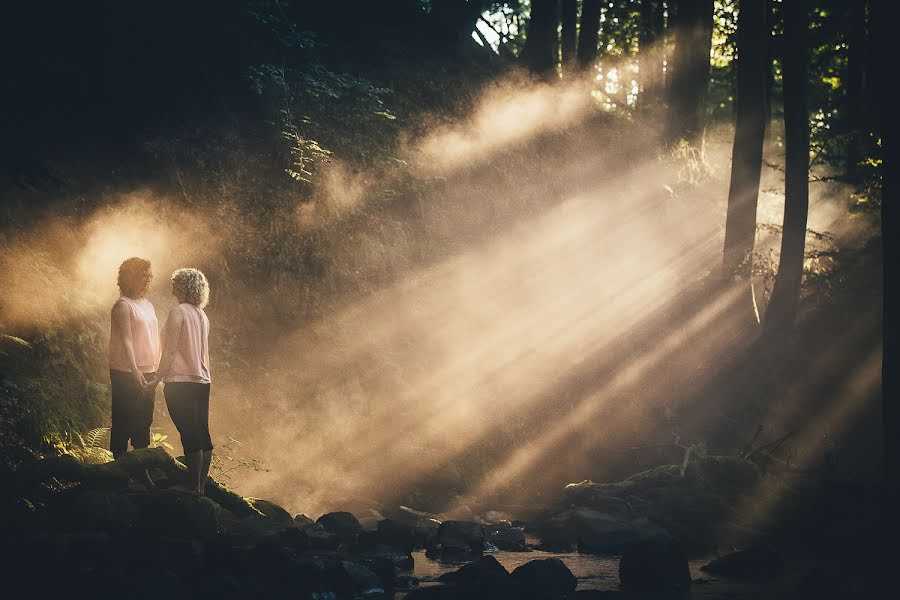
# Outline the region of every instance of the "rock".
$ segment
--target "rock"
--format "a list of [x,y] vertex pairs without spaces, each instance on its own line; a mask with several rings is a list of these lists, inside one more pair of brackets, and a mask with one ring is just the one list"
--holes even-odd
[[317,550],[325,550],[334,551],[339,549],[345,545],[339,536],[323,529],[315,528],[308,528],[303,531],[308,537],[311,548]]
[[241,496],[224,485],[209,477],[206,484],[205,491],[206,496],[241,519],[251,516],[262,516],[262,513],[254,507],[250,500]]
[[144,494],[137,494],[132,497],[139,510],[140,528],[155,535],[177,538],[191,538],[206,539],[216,535],[220,529],[219,519],[223,510],[218,504],[206,497],[195,497],[163,491]]
[[371,598],[383,596],[385,592],[383,584],[379,576],[365,566],[349,561],[340,561],[340,571],[343,576],[343,581],[345,588],[349,588],[350,595],[355,598]]
[[512,576],[527,589],[552,597],[559,597],[574,591],[577,586],[577,579],[561,559],[555,558],[533,560],[517,568],[512,572]]
[[238,538],[241,538],[243,543],[252,544],[258,543],[260,539],[273,535],[277,535],[283,532],[286,528],[284,524],[273,519],[264,516],[255,515],[239,520],[236,524],[231,524],[228,528],[229,533]]
[[360,535],[363,531],[362,527],[357,519],[352,513],[346,512],[332,512],[321,516],[316,522],[322,526],[327,531],[335,535],[344,544],[350,546],[355,545]]
[[104,531],[112,533],[126,530],[132,526],[138,515],[138,510],[134,503],[125,495],[105,490],[84,490],[58,498],[51,510],[52,519],[57,528],[67,531]]
[[455,587],[478,590],[483,592],[506,593],[518,587],[517,583],[501,564],[492,555],[486,555],[475,561],[466,564],[457,570],[443,574],[437,580],[441,582],[449,584]]
[[434,542],[435,548],[446,552],[469,553],[481,553],[484,549],[484,535],[482,526],[476,523],[452,520],[443,522],[438,529]]
[[377,546],[366,551],[362,556],[369,558],[379,558],[387,560],[397,572],[404,571],[411,571],[414,567],[414,560],[410,552],[401,549],[384,546]]
[[286,527],[294,524],[294,520],[290,513],[280,506],[270,501],[256,498],[247,498],[247,500],[253,508],[260,512],[264,516]]
[[767,548],[752,548],[736,552],[720,557],[701,567],[701,570],[717,576],[746,581],[761,582],[776,578],[784,573],[785,567],[783,559],[777,552]]
[[313,520],[304,514],[299,514],[294,517],[294,525],[302,528],[313,524],[314,522]]
[[523,529],[514,527],[507,527],[497,528],[489,526],[485,526],[485,532],[486,540],[500,550],[519,552],[530,551],[525,540],[525,534]]
[[684,591],[692,585],[688,562],[680,546],[672,540],[659,539],[634,545],[624,552],[619,563],[619,576],[622,589],[628,592],[662,592],[667,593]]
[[585,508],[573,508],[562,512],[541,523],[537,523],[535,528],[544,546],[555,549],[560,548],[569,548],[576,543],[580,551],[591,553],[620,553],[629,547],[652,539],[669,537],[666,531],[647,520],[642,518],[636,519],[624,518]]

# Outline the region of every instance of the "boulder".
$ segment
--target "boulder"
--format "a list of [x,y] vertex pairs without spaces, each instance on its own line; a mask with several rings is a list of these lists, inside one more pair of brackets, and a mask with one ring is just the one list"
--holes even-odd
[[559,597],[574,591],[577,586],[577,579],[561,559],[555,558],[544,558],[530,561],[512,571],[512,576],[526,589],[551,597]]
[[224,485],[209,477],[205,487],[205,495],[209,498],[241,519],[250,516],[262,516],[262,513],[254,507],[250,500],[241,496]]
[[321,516],[316,522],[322,526],[327,531],[335,535],[344,544],[350,546],[355,545],[363,529],[356,517],[352,513],[346,512],[332,512]]
[[727,578],[745,581],[761,582],[776,578],[783,574],[785,567],[784,561],[778,553],[771,549],[759,547],[736,552],[720,557],[701,567],[702,571]]
[[286,527],[294,524],[294,520],[288,511],[273,502],[256,498],[248,498],[246,499],[253,508],[266,517]]
[[132,495],[132,497],[139,510],[140,529],[156,535],[177,538],[191,538],[206,539],[216,535],[220,529],[220,518],[223,509],[215,502],[206,497],[196,497],[163,491]]
[[340,572],[342,576],[342,587],[348,591],[350,596],[354,598],[371,598],[382,597],[385,592],[384,586],[380,577],[366,566],[354,562],[346,561],[340,561]]
[[480,553],[484,551],[484,533],[481,525],[469,521],[444,521],[439,527],[434,542],[435,549],[439,549],[445,552],[468,553]]
[[657,539],[633,545],[624,552],[619,563],[619,575],[621,588],[627,592],[674,593],[684,591],[691,586],[691,578],[687,559],[679,544],[672,539]]
[[553,516],[545,521],[536,524],[535,528],[544,546],[554,549],[570,548],[576,544],[580,551],[591,553],[620,553],[630,546],[661,537],[668,537],[667,532],[644,518],[634,519],[612,515],[587,508],[572,508]]
[[455,587],[478,590],[483,592],[506,593],[518,587],[516,582],[505,568],[492,555],[486,555],[475,561],[466,564],[457,570],[443,574],[437,580]]
[[530,550],[526,544],[525,534],[523,528],[511,527],[503,527],[499,528],[492,526],[485,526],[485,534],[486,540],[500,550],[519,552]]
[[112,533],[126,530],[133,525],[138,515],[138,510],[134,503],[125,495],[110,491],[89,489],[84,491],[76,490],[72,495],[66,494],[58,498],[50,510],[52,524],[59,529],[67,531],[104,531]]

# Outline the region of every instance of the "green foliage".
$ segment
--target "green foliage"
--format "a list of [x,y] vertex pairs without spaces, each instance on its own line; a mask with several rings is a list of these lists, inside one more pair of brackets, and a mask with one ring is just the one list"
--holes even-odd
[[[801,299],[821,302],[830,298],[836,282],[840,275],[840,254],[831,234],[807,229],[803,275],[801,286]],[[752,270],[752,275],[762,278],[764,283],[763,297],[767,299],[771,296],[778,270],[779,252],[772,247],[762,251],[754,251]],[[757,230],[769,233],[776,239],[780,239],[782,231],[781,225],[763,223],[757,225]]]
[[242,455],[244,444],[229,436],[226,442],[218,444],[213,454],[210,469],[211,474],[217,481],[233,483],[236,477],[241,471],[264,472],[270,472],[259,459]]

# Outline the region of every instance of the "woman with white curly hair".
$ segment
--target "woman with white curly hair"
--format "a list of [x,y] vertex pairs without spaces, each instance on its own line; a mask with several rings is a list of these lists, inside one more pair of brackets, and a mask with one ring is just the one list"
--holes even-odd
[[173,294],[179,303],[171,309],[163,333],[163,350],[156,378],[150,385],[164,384],[164,394],[170,415],[181,437],[188,474],[187,484],[175,488],[194,494],[203,495],[213,449],[208,426],[210,383],[208,341],[209,321],[203,309],[209,300],[209,284],[204,274],[196,268],[183,268],[175,271],[171,277]]

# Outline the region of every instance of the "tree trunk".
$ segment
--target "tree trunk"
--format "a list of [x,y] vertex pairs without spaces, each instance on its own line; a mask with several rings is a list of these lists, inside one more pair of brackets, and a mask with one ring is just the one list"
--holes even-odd
[[484,0],[432,0],[430,4],[431,8],[430,15],[431,25],[434,37],[452,44],[457,44],[468,41],[474,31],[477,21],[483,10],[485,4]]
[[579,69],[586,70],[593,68],[597,58],[597,48],[599,36],[600,21],[603,4],[601,0],[584,0],[582,6],[581,25],[578,38],[577,57]]
[[807,106],[808,26],[809,17],[807,0],[793,0],[784,4],[784,42],[783,75],[785,138],[785,205],[779,266],[771,300],[765,317],[764,336],[772,341],[787,335],[792,327],[797,313],[802,279],[808,209],[810,126]]
[[574,65],[576,60],[578,4],[577,0],[561,0],[561,60],[563,67],[564,73],[568,74]]
[[638,107],[645,107],[652,106],[659,97],[663,86],[663,4],[662,0],[641,0],[640,11],[641,24],[639,36],[639,67],[640,89],[638,100]]
[[558,14],[558,0],[531,0],[531,12],[526,32],[526,38],[521,57],[525,65],[533,72],[544,77],[551,78],[555,76],[558,59],[558,38],[557,34]]
[[769,30],[767,26],[768,0],[741,0],[738,20],[736,128],[733,147],[731,175],[727,209],[723,262],[725,274],[735,274],[749,280],[752,254],[755,240],[757,204],[767,117],[767,93],[770,67],[768,44]]
[[668,137],[670,141],[685,139],[691,142],[702,139],[705,126],[710,68],[710,55],[712,39],[714,0],[678,0],[676,15],[671,20],[675,44],[670,66],[672,75],[670,89]]
[[873,57],[872,82],[880,121],[878,125],[882,140],[882,195],[881,216],[884,281],[882,394],[885,489],[886,535],[885,545],[894,541],[889,537],[900,525],[896,508],[900,502],[900,408],[895,374],[899,372],[896,331],[898,326],[896,308],[898,300],[897,278],[900,261],[896,237],[900,199],[900,116],[894,105],[892,90],[895,56],[894,28],[900,20],[900,4],[894,0],[870,0],[870,31]]
[[865,20],[866,12],[866,0],[857,0],[850,3],[848,24],[849,30],[848,48],[846,105],[848,141],[846,163],[846,173],[849,180],[856,181],[860,178],[858,166],[861,159],[861,136],[864,129],[863,116],[863,92],[865,85],[865,72],[864,68],[865,56],[866,24]]

